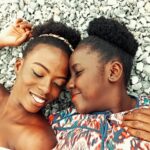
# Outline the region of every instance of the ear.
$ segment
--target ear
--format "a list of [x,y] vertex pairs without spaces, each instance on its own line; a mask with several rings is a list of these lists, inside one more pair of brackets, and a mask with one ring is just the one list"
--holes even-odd
[[20,71],[23,65],[24,60],[21,58],[17,58],[15,65],[15,72],[17,76]]
[[108,80],[111,82],[117,82],[122,76],[123,71],[123,67],[121,63],[117,60],[112,60],[114,61],[110,62],[110,64],[109,68],[110,66],[109,70],[110,68],[109,73]]

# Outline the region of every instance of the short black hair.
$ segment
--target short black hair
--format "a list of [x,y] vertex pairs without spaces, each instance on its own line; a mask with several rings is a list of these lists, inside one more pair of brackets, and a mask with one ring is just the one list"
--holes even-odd
[[103,17],[99,17],[101,18],[96,18],[89,23],[89,26],[87,30],[89,36],[83,40],[81,41],[79,45],[83,44],[86,45],[91,46],[91,50],[98,52],[101,54],[101,59],[106,63],[114,58],[118,58],[122,64],[123,65],[124,79],[124,83],[126,87],[127,87],[129,79],[130,79],[131,70],[133,65],[133,60],[137,51],[138,47],[138,43],[135,39],[133,35],[127,28],[123,23],[119,23],[119,22],[113,19],[107,19]]
[[50,34],[54,34],[58,36],[63,37],[65,39],[70,43],[73,48],[73,50],[77,46],[81,39],[80,34],[78,31],[68,26],[67,25],[60,22],[56,22],[52,19],[51,19],[47,21],[43,24],[40,24],[34,27],[32,32],[32,36],[33,36],[30,40],[25,49],[23,52],[23,57],[24,57],[37,45],[41,43],[42,44],[46,44],[55,46],[61,49],[65,52],[70,56],[72,52],[69,46],[64,41],[52,36],[41,36],[39,35]]

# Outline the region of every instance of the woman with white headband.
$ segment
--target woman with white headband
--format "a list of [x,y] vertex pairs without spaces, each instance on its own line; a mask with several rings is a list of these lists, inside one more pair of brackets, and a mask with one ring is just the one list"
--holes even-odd
[[68,78],[68,69],[69,57],[73,50],[76,46],[80,40],[80,34],[75,30],[61,23],[57,23],[50,19],[47,23],[38,26],[33,29],[32,36],[31,34],[31,26],[28,22],[18,19],[15,24],[11,26],[4,31],[1,32],[0,37],[0,47],[9,46],[17,46],[32,37],[26,47],[23,53],[23,58],[17,59],[15,66],[16,80],[14,86],[9,94],[1,84],[0,89],[0,149],[25,150],[49,150],[53,148],[57,142],[54,134],[47,121],[42,116],[39,112],[48,102],[51,102],[58,98],[60,92],[62,88],[66,83]]

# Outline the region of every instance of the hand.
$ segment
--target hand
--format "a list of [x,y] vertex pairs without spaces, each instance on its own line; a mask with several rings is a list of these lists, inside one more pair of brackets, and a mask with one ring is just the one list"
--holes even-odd
[[1,48],[3,46],[18,46],[27,40],[32,36],[31,33],[31,31],[32,25],[22,19],[17,19],[15,23],[11,25],[0,33],[0,44]]
[[150,142],[150,108],[143,108],[139,109],[141,108],[138,109],[133,111],[124,116],[123,122],[123,126],[127,127],[127,131],[132,135],[136,137],[138,137],[142,139]]

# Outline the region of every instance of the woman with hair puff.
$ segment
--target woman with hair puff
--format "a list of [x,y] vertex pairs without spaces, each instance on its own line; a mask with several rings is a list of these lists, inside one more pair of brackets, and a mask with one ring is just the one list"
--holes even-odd
[[[71,150],[75,150],[79,149],[86,150],[90,149],[95,150],[101,149],[102,150],[120,150],[118,149],[125,150],[150,149],[150,140],[145,136],[142,137],[143,139],[135,137],[132,128],[136,129],[140,129],[139,125],[135,128],[131,125],[130,128],[127,128],[129,120],[130,113],[138,108],[145,108],[149,107],[150,101],[147,97],[137,97],[132,95],[128,95],[127,91],[127,87],[130,77],[134,57],[138,48],[138,44],[132,35],[124,25],[112,19],[108,19],[101,17],[91,21],[88,28],[88,32],[89,36],[81,41],[70,58],[70,63],[71,77],[67,85],[72,97],[72,101],[76,109],[72,108],[72,107],[58,114],[50,115],[49,119],[53,129],[55,130],[57,137],[58,143],[55,149]],[[146,130],[147,135],[150,135],[150,130],[144,127],[150,126],[142,117],[139,117],[143,123],[144,130]],[[125,118],[126,122],[123,118],[125,114],[129,114]],[[147,113],[149,118],[150,113]],[[150,122],[150,119],[145,119]]]
[[41,108],[45,106],[48,102],[52,102],[58,97],[60,92],[62,88],[66,83],[68,78],[68,69],[69,57],[73,50],[76,46],[80,40],[80,34],[75,30],[61,23],[57,23],[52,20],[50,20],[44,24],[42,24],[32,29],[32,26],[27,22],[21,19],[18,19],[15,24],[1,32],[0,37],[0,47],[9,46],[17,46],[30,38],[31,38],[25,49],[23,53],[23,58],[17,59],[15,66],[16,80],[12,89],[9,94],[1,84],[0,89],[0,149],[23,150],[49,150],[53,148],[57,143],[55,135],[53,131],[44,117],[40,113]]

